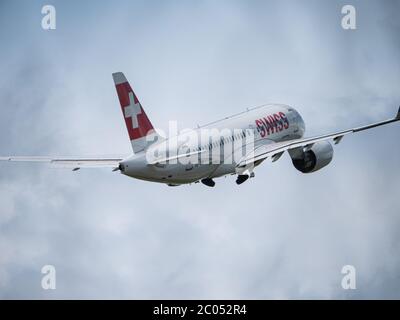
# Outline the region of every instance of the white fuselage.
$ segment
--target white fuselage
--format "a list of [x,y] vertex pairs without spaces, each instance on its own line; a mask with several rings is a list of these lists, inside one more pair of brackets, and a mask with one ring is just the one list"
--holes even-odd
[[[243,112],[205,126],[188,131],[153,144],[146,151],[133,155],[121,162],[122,173],[128,176],[144,180],[165,183],[172,185],[177,185],[195,182],[207,178],[215,178],[235,173],[238,160],[233,158],[235,148],[240,150],[244,155],[246,149],[247,137],[244,132],[252,132],[254,136],[252,142],[255,147],[261,142],[265,145],[266,141],[273,143],[295,139],[303,137],[305,130],[305,124],[299,113],[293,108],[286,105],[270,104]],[[219,162],[212,161],[200,161],[196,163],[183,163],[177,160],[173,163],[153,164],[149,163],[148,153],[155,154],[159,153],[178,156],[193,151],[206,151],[210,153],[218,147]],[[203,130],[211,133],[211,143],[205,142],[200,139],[192,139],[196,136],[201,136]],[[221,134],[226,142],[230,141],[234,147],[228,152],[223,148],[223,144],[217,142],[221,140]],[[238,132],[233,139],[231,132]]]

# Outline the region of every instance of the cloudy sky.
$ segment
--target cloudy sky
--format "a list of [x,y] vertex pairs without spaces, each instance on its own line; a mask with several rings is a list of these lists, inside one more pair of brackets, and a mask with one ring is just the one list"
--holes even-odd
[[[173,188],[132,179],[106,169],[73,171],[48,168],[39,164],[0,164],[0,298],[135,298],[213,298],[245,299],[296,298],[400,298],[400,172],[400,127],[395,124],[345,138],[336,148],[333,163],[320,171],[306,176],[296,171],[287,155],[274,164],[266,163],[256,169],[256,177],[240,186],[235,185],[235,177],[218,179],[214,189],[198,184]],[[400,1],[160,1],[22,1],[0,0],[0,155],[128,155],[131,150],[111,76],[111,72],[124,71],[153,124],[167,130],[168,120],[177,120],[182,129],[204,123],[268,102],[292,104],[303,115],[309,135],[343,129],[393,117],[400,103],[400,23],[398,16]],[[341,26],[341,6],[351,3],[356,7],[357,30],[344,30]],[[57,21],[56,30],[46,31],[41,28],[42,5],[55,5]],[[43,290],[41,268],[49,264],[55,266],[57,273],[57,290]],[[345,264],[356,267],[357,290],[343,290],[341,269]]]

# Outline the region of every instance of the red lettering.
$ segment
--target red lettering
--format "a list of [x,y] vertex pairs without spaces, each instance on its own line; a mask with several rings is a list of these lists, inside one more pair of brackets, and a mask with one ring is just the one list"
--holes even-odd
[[267,135],[270,135],[271,127],[269,120],[264,117],[262,120],[264,124],[264,125]]
[[280,116],[278,114],[274,114],[273,116],[278,126],[277,125],[277,130],[282,131],[283,129],[283,125],[281,119],[280,121]]
[[283,121],[283,123],[284,129],[288,129],[289,125],[289,122],[285,114],[286,113],[280,112],[279,113],[279,114],[281,118]]
[[271,129],[271,133],[275,133],[273,132],[277,131],[277,125],[275,119],[274,120],[273,116],[269,115],[267,118],[269,119],[269,121]]
[[266,133],[263,122],[261,122],[263,121],[258,119],[256,120],[255,121],[257,127],[257,131],[258,130],[261,136],[261,137],[265,137]]
[[280,112],[272,115],[269,115],[260,119],[255,120],[258,132],[259,132],[261,137],[263,138],[268,135],[272,134],[275,132],[281,131],[289,128],[289,122],[284,112]]

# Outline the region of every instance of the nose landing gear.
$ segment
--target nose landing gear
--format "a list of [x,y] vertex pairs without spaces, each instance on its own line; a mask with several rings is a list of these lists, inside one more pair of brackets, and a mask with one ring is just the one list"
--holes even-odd
[[240,185],[241,184],[248,180],[249,176],[250,175],[238,175],[237,179],[236,180],[236,184]]

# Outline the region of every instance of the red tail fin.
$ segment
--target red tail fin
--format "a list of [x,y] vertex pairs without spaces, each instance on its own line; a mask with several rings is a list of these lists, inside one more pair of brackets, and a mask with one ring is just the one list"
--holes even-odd
[[119,72],[117,73],[113,73],[113,77],[125,121],[132,147],[134,152],[139,152],[145,149],[152,141],[147,141],[146,136],[155,133],[154,128],[147,116],[140,103],[123,73]]

